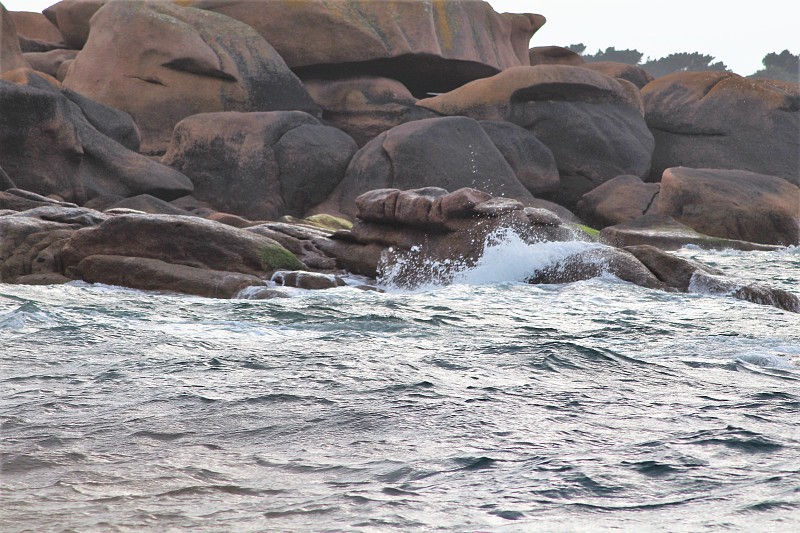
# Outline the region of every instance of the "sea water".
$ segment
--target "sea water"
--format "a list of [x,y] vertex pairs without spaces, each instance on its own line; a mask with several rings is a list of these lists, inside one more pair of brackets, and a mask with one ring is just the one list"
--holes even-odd
[[[291,298],[268,300],[213,300],[78,283],[51,287],[0,285],[0,531],[605,531],[795,531],[800,529],[800,315],[717,295],[667,293],[638,287],[609,276],[563,285],[528,285],[522,281],[534,270],[591,245],[584,243],[524,243],[510,235],[491,247],[477,265],[460,270],[448,286],[432,283],[415,290],[395,289],[388,271],[383,293],[344,287],[322,291],[296,291]],[[687,248],[676,253],[716,266],[731,276],[768,283],[797,293],[800,286],[800,249],[776,252],[711,252]]]

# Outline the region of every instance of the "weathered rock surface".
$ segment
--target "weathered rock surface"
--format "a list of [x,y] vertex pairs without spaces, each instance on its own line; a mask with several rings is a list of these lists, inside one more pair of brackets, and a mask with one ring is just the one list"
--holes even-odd
[[302,112],[228,113],[195,114],[176,125],[173,141],[162,161],[191,177],[195,187],[194,196],[219,210],[243,216],[252,220],[273,220],[285,214],[300,216],[311,206],[324,200],[341,180],[357,146],[349,136],[337,129],[323,125],[312,116]]
[[619,247],[623,247],[639,245],[652,245],[665,250],[675,250],[690,244],[706,249],[765,250],[773,250],[781,248],[777,246],[759,244],[751,242],[714,237],[702,234],[668,216],[652,213],[630,221],[604,228],[601,232],[601,241]]
[[106,4],[108,0],[62,0],[43,10],[44,15],[59,31],[70,48],[79,49],[83,48],[88,38],[91,18],[99,8]]
[[105,209],[128,209],[151,214],[191,216],[190,212],[174,206],[170,203],[147,194],[143,194],[123,199],[109,206]]
[[269,222],[248,227],[248,231],[273,239],[295,255],[302,262],[310,268],[320,271],[333,271],[343,267],[339,267],[334,257],[324,251],[326,240],[327,242],[334,231],[320,229],[303,224],[292,224],[277,222]]
[[553,265],[538,271],[528,279],[528,283],[537,284],[553,284],[568,283],[595,278],[605,274],[611,274],[624,281],[630,282],[643,287],[664,290],[667,286],[654,276],[652,272],[629,252],[611,247],[599,245],[598,246],[569,256]]
[[258,276],[279,269],[302,269],[306,268],[294,256],[273,240],[253,233],[194,217],[134,214],[113,216],[98,226],[78,231],[71,237],[62,253],[65,268],[76,266],[85,258],[94,255],[108,255],[156,259],[169,263],[213,270],[229,271]]
[[19,68],[27,68],[29,66],[22,53],[14,21],[4,6],[0,2],[0,73]]
[[355,198],[367,191],[386,188],[411,189],[432,186],[453,190],[465,187],[479,188],[493,195],[519,199],[524,202],[533,198],[531,194],[519,180],[503,156],[477,121],[464,117],[445,117],[420,120],[400,125],[378,136],[358,151],[351,161],[343,180],[324,203],[314,208],[314,212],[340,213],[351,218],[356,214]]
[[735,74],[720,72],[680,72],[661,77],[645,86],[642,91],[646,112],[646,120],[655,138],[655,151],[653,156],[652,179],[657,182],[666,168],[681,166],[700,168],[735,169],[782,177],[800,186],[800,84],[768,80],[744,78]]
[[298,288],[308,290],[321,290],[339,287],[346,285],[343,279],[338,276],[327,274],[298,271],[292,271],[288,272],[278,271],[272,277],[272,281],[276,282],[279,286]]
[[46,206],[79,207],[75,204],[62,202],[27,191],[12,187],[0,192],[0,209],[16,211],[23,211],[39,207]]
[[15,23],[16,31],[19,37],[65,47],[63,36],[56,26],[51,23],[44,14],[36,12],[18,11],[10,11],[10,16]]
[[72,64],[64,81],[64,86],[104,104],[123,110],[131,114],[141,129],[143,153],[163,154],[171,137],[173,128],[182,118],[199,113],[225,111],[303,110],[318,114],[318,109],[299,80],[270,45],[250,27],[227,17],[206,11],[183,7],[168,3],[142,0],[135,2],[111,2],[99,9],[91,19],[92,30],[84,48]]
[[180,264],[174,264],[159,260],[136,257],[93,255],[85,258],[72,270],[73,274],[90,283],[99,283],[121,286],[143,290],[164,291],[175,292],[213,298],[231,298],[247,287],[264,285],[265,281],[255,275],[193,267]]
[[640,89],[655,79],[654,77],[645,70],[637,66],[618,62],[602,61],[604,62],[596,62],[586,63],[581,66],[604,74],[611,77],[616,78],[623,79],[630,82]]
[[56,49],[45,52],[34,52],[24,53],[23,56],[32,69],[49,75],[57,79],[60,67],[66,61],[73,60],[79,52],[75,50]]
[[304,84],[317,105],[321,107],[323,119],[350,135],[360,147],[381,133],[393,127],[410,121],[437,117],[434,112],[415,106],[417,100],[401,82],[390,78],[371,76],[356,77],[332,80],[318,79],[305,79]]
[[274,0],[260,3],[257,10],[249,0],[186,0],[184,4],[221,13],[249,24],[274,46],[290,67],[302,77],[372,75],[391,77],[405,83],[414,94],[448,91],[472,80],[492,75],[508,67],[528,64],[528,44],[532,35],[544,24],[545,18],[540,15],[516,14],[497,14],[486,2],[429,2],[355,0],[346,2]]
[[518,179],[532,195],[538,196],[557,190],[560,182],[560,177],[553,154],[548,147],[529,131],[509,122],[501,121],[479,121],[480,125],[503,156]]
[[0,124],[0,157],[4,170],[16,187],[44,195],[55,194],[66,200],[80,204],[96,196],[114,194],[125,197],[140,194],[151,194],[169,201],[192,192],[191,180],[177,171],[139,154],[120,144],[115,138],[134,149],[138,144],[138,133],[129,116],[58,87],[58,82],[35,73],[15,71],[19,84],[0,80],[0,114],[8,119]]
[[102,214],[90,210],[53,205],[40,207],[0,217],[0,283],[16,282],[19,278],[31,275],[45,275],[63,272],[63,265],[60,258],[60,253],[70,236],[78,229],[98,224],[105,218]]
[[337,231],[329,243],[318,246],[327,253],[336,257],[339,264],[354,272],[374,277],[379,274],[387,280],[400,285],[413,286],[424,283],[447,283],[458,269],[473,264],[482,254],[488,238],[502,228],[512,228],[531,242],[548,239],[564,240],[569,238],[572,232],[560,226],[561,220],[551,212],[545,216],[537,209],[527,209],[518,201],[505,198],[495,198],[484,192],[464,187],[451,193],[441,188],[429,187],[424,189],[403,191],[395,189],[373,190],[357,198],[357,220],[351,231]]
[[445,115],[463,115],[482,120],[505,120],[528,129],[552,151],[561,177],[559,191],[547,197],[571,208],[583,194],[612,178],[625,174],[648,176],[654,142],[642,115],[642,104],[638,89],[628,82],[580,67],[563,65],[539,65],[532,67],[514,67],[490,78],[474,81],[448,93],[418,101],[418,105]]
[[625,250],[631,253],[652,271],[657,278],[669,286],[682,292],[697,292],[731,297],[762,305],[770,305],[787,311],[800,312],[800,297],[788,291],[758,283],[741,282],[724,276],[722,271],[689,259],[676,256],[652,246],[643,245],[639,246],[626,247]]
[[585,59],[575,52],[566,48],[558,46],[539,46],[529,49],[529,60],[530,66],[543,65],[564,65],[581,66],[586,64]]
[[800,188],[781,178],[744,171],[708,169],[670,168],[663,172],[658,210],[661,214],[670,216],[701,233],[716,237],[766,244],[791,245],[800,243]]
[[657,278],[668,286],[685,293],[689,290],[692,278],[696,272],[702,272],[713,275],[722,275],[721,271],[698,262],[671,254],[659,248],[649,245],[626,246],[624,250],[632,254],[650,270]]
[[591,227],[600,229],[630,221],[650,212],[657,212],[660,184],[643,182],[638,176],[624,175],[612,179],[583,195],[581,199],[576,206],[576,212]]

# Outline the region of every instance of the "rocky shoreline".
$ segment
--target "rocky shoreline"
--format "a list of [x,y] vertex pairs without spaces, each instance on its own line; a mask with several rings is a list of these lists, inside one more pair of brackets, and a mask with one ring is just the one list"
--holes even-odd
[[718,249],[771,250],[800,244],[800,84],[743,78],[728,72],[683,72],[656,79],[636,67],[608,64],[584,65],[558,47],[527,48],[529,40],[545,21],[541,15],[497,14],[485,2],[293,2],[63,0],[39,14],[8,13],[2,6],[2,54],[0,58],[0,283],[53,284],[75,280],[219,298],[285,296],[284,286],[323,290],[351,282],[350,275],[364,276],[364,289],[390,269],[395,283],[412,287],[434,279],[444,282],[459,268],[473,264],[504,230],[529,243],[584,240],[592,245],[531,276],[530,283],[566,283],[607,273],[648,288],[684,292],[697,288],[800,313],[800,297],[787,291],[723,278],[718,270],[667,253],[686,244]]

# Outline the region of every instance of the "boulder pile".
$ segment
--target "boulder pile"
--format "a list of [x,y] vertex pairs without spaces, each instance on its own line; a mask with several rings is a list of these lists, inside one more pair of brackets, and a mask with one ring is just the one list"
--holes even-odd
[[[484,1],[273,0],[267,3],[241,0],[63,0],[38,13],[0,11],[0,282],[52,283],[78,280],[228,298],[249,287],[285,286],[339,286],[342,275],[386,276],[411,287],[433,277],[445,282],[462,266],[474,264],[503,227],[530,243],[584,239],[579,223],[599,230],[602,242],[531,276],[531,282],[554,282],[594,275],[604,269],[639,285],[667,290],[689,290],[691,284],[668,273],[689,269],[709,287],[726,285],[700,266],[679,265],[649,247],[671,250],[687,244],[718,248],[768,249],[800,243],[800,84],[744,78],[730,72],[681,72],[655,79],[639,68],[613,63],[589,63],[564,48],[528,44],[546,19],[538,14],[498,14]],[[766,302],[770,299],[752,287],[740,297]],[[791,309],[791,295],[770,300]]]

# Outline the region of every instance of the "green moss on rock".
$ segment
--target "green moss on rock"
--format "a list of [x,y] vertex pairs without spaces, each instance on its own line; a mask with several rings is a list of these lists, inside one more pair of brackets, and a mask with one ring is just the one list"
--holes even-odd
[[296,258],[296,256],[286,249],[279,245],[267,245],[260,250],[260,256],[263,268],[268,271],[281,270],[307,270],[306,265]]

